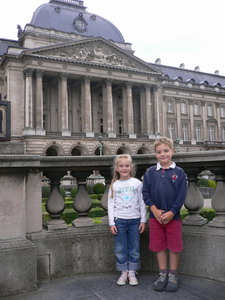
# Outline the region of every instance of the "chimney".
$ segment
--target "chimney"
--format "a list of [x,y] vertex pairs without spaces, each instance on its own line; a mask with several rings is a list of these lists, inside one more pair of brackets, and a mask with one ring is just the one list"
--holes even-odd
[[215,70],[214,74],[219,75],[220,74],[219,70]]
[[158,58],[155,60],[155,64],[161,64],[161,60],[162,59]]
[[200,71],[200,67],[198,66],[196,66],[194,70],[196,71]]
[[181,63],[179,67],[183,69],[185,68],[185,64],[183,63]]

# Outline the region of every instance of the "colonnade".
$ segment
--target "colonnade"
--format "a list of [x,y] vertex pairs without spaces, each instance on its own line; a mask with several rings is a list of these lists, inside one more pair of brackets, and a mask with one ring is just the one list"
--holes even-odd
[[[130,138],[136,138],[137,134],[144,134],[152,136],[160,132],[160,107],[158,93],[158,89],[156,85],[146,84],[141,85],[134,82],[121,81],[116,83],[112,79],[96,79],[86,76],[79,79],[79,93],[80,101],[74,100],[80,103],[80,116],[73,115],[73,109],[71,118],[75,118],[80,117],[81,121],[81,131],[85,133],[87,137],[93,137],[96,132],[96,126],[94,126],[95,118],[99,118],[96,123],[100,124],[100,114],[103,120],[102,129],[98,126],[98,133],[106,133],[109,138],[115,138],[119,132],[118,127],[118,115],[121,115],[123,130],[123,134],[128,134]],[[44,127],[44,96],[43,91],[44,71],[29,69],[24,72],[25,76],[25,122],[24,135],[45,135],[47,131],[52,131]],[[58,98],[50,100],[58,102],[57,111],[57,130],[64,136],[71,136],[73,129],[70,125],[68,86],[68,80],[72,80],[70,74],[64,73],[60,73],[57,77],[57,93],[53,96]],[[94,94],[92,88],[92,84],[95,80],[99,84],[102,97],[97,96],[97,101],[102,101],[100,112],[94,113],[96,109],[94,101]],[[116,84],[121,91],[121,97],[117,100],[113,89]],[[118,105],[116,101],[122,101],[122,111],[119,111]],[[138,92],[134,93],[134,87]],[[140,122],[140,128],[138,127]]]

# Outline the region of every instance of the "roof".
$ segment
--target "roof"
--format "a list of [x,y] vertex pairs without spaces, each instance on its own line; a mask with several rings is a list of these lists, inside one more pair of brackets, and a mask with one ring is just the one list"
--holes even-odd
[[163,65],[150,63],[151,66],[158,70],[162,72],[164,77],[170,80],[177,80],[181,82],[187,83],[190,82],[196,84],[202,84],[212,86],[225,87],[225,77],[217,74],[213,74],[201,72],[196,70],[192,70]]
[[0,39],[0,56],[1,56],[7,52],[8,47],[12,46],[13,47],[20,47],[20,43],[18,41],[5,39]]
[[126,43],[122,35],[118,29],[109,21],[99,16],[92,13],[87,12],[83,4],[83,1],[77,0],[50,0],[49,3],[41,5],[37,9],[34,13],[30,24],[34,26],[49,29],[53,29],[64,32],[77,34],[90,37],[90,36],[99,37],[121,43]]

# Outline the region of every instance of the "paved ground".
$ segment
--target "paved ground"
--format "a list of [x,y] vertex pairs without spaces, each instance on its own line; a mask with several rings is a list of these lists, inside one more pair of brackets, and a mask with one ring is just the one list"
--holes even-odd
[[49,281],[45,281],[40,284],[38,291],[32,293],[0,298],[3,300],[148,300],[212,300],[218,300],[225,299],[225,283],[222,283],[210,280],[192,276],[180,275],[180,287],[178,291],[174,293],[164,292],[158,292],[154,291],[152,286],[153,282],[157,277],[157,274],[147,273],[139,274],[139,285],[134,287],[128,284],[125,286],[117,286],[116,281],[119,273],[115,273],[111,274],[100,274],[82,275]]

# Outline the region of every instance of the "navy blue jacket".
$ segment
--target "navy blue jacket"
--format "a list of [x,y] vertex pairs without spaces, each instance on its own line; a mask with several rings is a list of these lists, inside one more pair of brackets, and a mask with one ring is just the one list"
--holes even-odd
[[[149,168],[146,172],[144,176],[143,187],[142,193],[145,204],[150,207],[154,205],[159,209],[166,211],[173,211],[174,215],[173,219],[180,219],[180,210],[184,203],[186,197],[187,189],[187,178],[185,173],[183,169],[178,167],[165,169],[165,171],[155,169],[158,166],[154,166]],[[150,218],[154,218],[154,216],[150,208]]]

